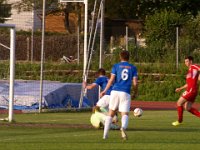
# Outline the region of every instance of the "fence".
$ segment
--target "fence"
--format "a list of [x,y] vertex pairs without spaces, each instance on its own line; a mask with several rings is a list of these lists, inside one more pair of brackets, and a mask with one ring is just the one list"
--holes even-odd
[[[70,56],[74,56],[77,57],[77,36],[69,35],[71,36],[62,35],[58,35],[60,36],[46,36],[45,39],[45,59],[49,61],[59,61],[63,56],[64,55],[68,57]],[[20,61],[31,61],[31,58],[33,58],[33,61],[40,61],[41,41],[41,36],[35,36],[33,39],[33,50],[31,50],[31,37],[26,35],[17,35],[16,38],[16,59]],[[0,55],[1,60],[6,60],[9,53],[8,52],[5,48],[1,48],[2,53]],[[9,38],[6,34],[2,35],[1,33],[0,37],[0,41],[2,41],[2,43],[9,44]],[[81,50],[81,55],[83,55],[83,53]],[[30,55],[32,54],[33,56]]]

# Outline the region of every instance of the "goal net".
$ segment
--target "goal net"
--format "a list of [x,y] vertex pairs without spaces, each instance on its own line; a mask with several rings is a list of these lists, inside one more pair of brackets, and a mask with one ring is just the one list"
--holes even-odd
[[[14,121],[13,120],[13,112],[14,94],[14,88],[15,70],[15,25],[9,24],[0,24],[0,29],[4,28],[9,30],[9,37],[6,37],[6,34],[4,40],[0,41],[0,64],[1,66],[0,67],[2,68],[0,72],[0,83],[1,81],[0,88],[0,96],[1,102],[6,102],[4,106],[9,108],[8,111],[9,112],[4,115],[0,116],[1,118],[1,120],[7,120],[10,122]],[[6,112],[5,109],[6,108],[1,107],[0,110],[2,112]],[[10,41],[6,40],[9,39],[10,39]]]

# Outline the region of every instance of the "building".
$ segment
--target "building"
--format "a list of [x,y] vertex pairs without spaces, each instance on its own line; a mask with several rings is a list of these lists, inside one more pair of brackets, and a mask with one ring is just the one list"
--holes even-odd
[[[41,26],[42,20],[40,12],[35,10],[31,11],[27,11],[17,12],[19,11],[15,8],[13,8],[13,5],[11,5],[12,9],[11,10],[11,14],[12,14],[9,18],[5,18],[7,19],[5,22],[5,23],[10,24],[15,24],[16,26],[16,30],[23,30],[28,31],[34,29],[34,31],[42,29],[41,28]],[[14,4],[15,3],[21,1],[19,0],[8,0],[8,4]]]

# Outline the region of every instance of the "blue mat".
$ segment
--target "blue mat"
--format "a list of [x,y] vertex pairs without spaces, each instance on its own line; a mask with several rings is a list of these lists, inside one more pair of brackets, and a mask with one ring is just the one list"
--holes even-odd
[[[64,83],[49,81],[44,81],[43,90],[42,106],[46,108],[78,108],[79,106],[79,102],[81,91],[81,83]],[[31,109],[38,109],[39,107],[40,95],[40,82],[38,81],[17,81],[15,82],[14,91],[14,109],[18,110]],[[8,94],[9,92],[9,86],[8,82],[4,81],[0,81],[0,108],[2,109],[6,109],[8,108],[9,98]],[[81,107],[91,107],[95,105],[98,100],[98,88],[96,88],[92,90],[88,90],[87,95],[87,97],[84,97],[83,102],[83,106]]]

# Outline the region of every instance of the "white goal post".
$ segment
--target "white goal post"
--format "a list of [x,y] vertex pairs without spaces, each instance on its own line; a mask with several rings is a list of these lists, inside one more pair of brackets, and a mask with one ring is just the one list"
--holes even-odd
[[60,0],[61,4],[63,2],[67,3],[65,2],[84,2],[85,4],[85,0]]
[[[88,24],[88,0],[59,0],[60,3],[76,2],[79,2],[84,3],[85,7],[85,13],[84,28],[84,57],[83,76],[83,78],[86,73],[87,60],[88,56],[88,51],[87,47],[88,48],[87,44],[87,40]],[[82,107],[82,103],[80,99],[79,106],[80,109]]]
[[0,28],[9,28],[10,30],[10,47],[8,47],[2,44],[0,45],[10,50],[10,75],[9,92],[9,108],[8,121],[11,122],[13,121],[13,111],[14,95],[14,88],[15,72],[15,25],[11,24],[1,24],[0,22]]
[[88,59],[87,54],[88,56],[87,51],[87,38],[88,24],[88,0],[59,0],[60,3],[76,2],[81,2],[85,4],[85,13],[84,28],[84,65],[83,69],[84,67],[83,74],[85,74],[87,62],[87,57]]

